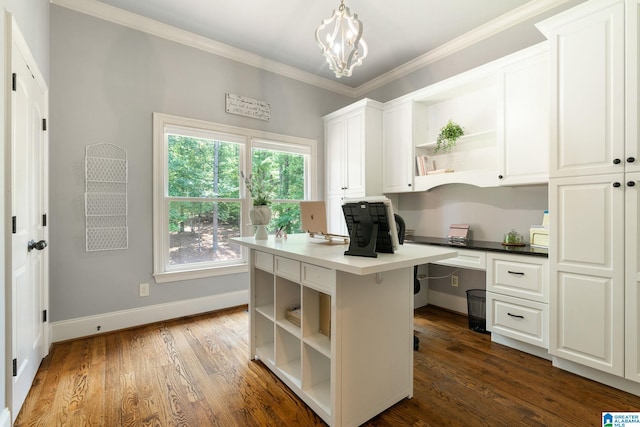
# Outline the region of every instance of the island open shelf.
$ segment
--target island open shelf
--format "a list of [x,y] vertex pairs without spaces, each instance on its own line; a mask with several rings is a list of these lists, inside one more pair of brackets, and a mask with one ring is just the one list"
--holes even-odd
[[[250,358],[260,360],[330,426],[358,426],[404,398],[411,398],[413,393],[413,266],[456,256],[456,249],[405,244],[394,254],[381,254],[375,259],[344,255],[345,245],[312,242],[306,235],[291,235],[286,240],[241,238],[232,239],[249,248],[250,303]],[[297,310],[296,316],[287,315],[290,310]]]

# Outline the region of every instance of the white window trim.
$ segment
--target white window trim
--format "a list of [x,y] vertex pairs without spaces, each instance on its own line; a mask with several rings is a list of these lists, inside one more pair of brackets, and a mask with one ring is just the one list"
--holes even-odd
[[[168,259],[166,255],[168,246],[168,236],[166,232],[168,228],[166,211],[168,207],[165,202],[166,183],[168,158],[164,137],[166,128],[171,126],[192,128],[234,135],[243,140],[242,152],[243,170],[250,170],[251,163],[251,146],[263,148],[280,149],[293,152],[298,152],[310,155],[306,186],[310,200],[316,200],[318,183],[317,154],[317,140],[284,135],[215,123],[154,112],[153,117],[153,250],[154,278],[157,283],[171,282],[222,275],[242,273],[247,271],[246,249],[243,249],[243,257],[235,263],[198,269],[197,268],[167,271]],[[251,204],[251,199],[247,193],[245,186],[241,186],[241,202],[242,206],[241,235],[246,236],[253,233],[248,214]]]

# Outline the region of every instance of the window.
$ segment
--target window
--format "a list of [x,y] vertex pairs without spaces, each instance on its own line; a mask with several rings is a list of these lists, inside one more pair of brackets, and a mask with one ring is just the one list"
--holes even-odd
[[280,226],[289,233],[300,231],[298,201],[315,198],[315,179],[312,172],[315,167],[315,141],[261,132],[155,113],[154,118],[154,276],[157,282],[164,282],[246,271],[245,251],[229,239],[243,235],[251,235],[254,229],[249,224],[248,211],[251,207],[251,199],[240,177],[240,171],[264,172],[274,179],[273,216],[268,228],[272,234]]
[[284,144],[272,141],[252,140],[251,170],[253,175],[270,176],[276,184],[271,205],[272,215],[271,221],[267,228],[273,233],[278,229],[282,229],[288,234],[301,232],[299,201],[308,199],[310,182],[308,172],[311,154],[309,147]]

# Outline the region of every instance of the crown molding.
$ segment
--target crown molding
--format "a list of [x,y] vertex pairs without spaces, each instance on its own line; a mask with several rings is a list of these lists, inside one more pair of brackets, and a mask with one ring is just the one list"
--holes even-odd
[[353,88],[299,69],[216,41],[106,4],[96,0],[50,0],[50,3],[101,19],[198,49],[238,62],[258,68],[349,97],[357,98],[428,65],[464,49],[482,40],[498,34],[508,28],[514,26],[565,3],[570,0],[532,0],[522,6],[452,40],[360,86]]
[[560,6],[570,0],[533,0],[489,22],[450,41],[376,78],[356,88],[356,97],[364,95],[393,81],[437,61],[462,50],[492,36],[496,35],[510,27],[517,25],[551,9]]
[[258,68],[308,84],[351,97],[356,97],[356,89],[287,65],[195,34],[100,2],[96,0],[51,0],[51,4],[63,7],[101,19],[201,50],[238,62]]

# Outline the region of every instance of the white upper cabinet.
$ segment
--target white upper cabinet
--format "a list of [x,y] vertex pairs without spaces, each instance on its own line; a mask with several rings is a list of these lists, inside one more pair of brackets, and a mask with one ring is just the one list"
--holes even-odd
[[500,90],[501,98],[498,105],[498,176],[501,185],[544,184],[548,183],[549,157],[549,64],[547,43],[538,44],[524,59],[504,68],[500,73]]
[[538,25],[549,40],[551,79],[551,117],[556,118],[551,124],[550,177],[574,176],[622,172],[628,157],[636,157],[637,147],[625,157],[625,1],[615,0],[611,1],[593,1],[583,4],[579,12],[581,17],[576,19],[575,7]]
[[413,191],[413,186],[415,166],[413,147],[414,133],[414,103],[411,99],[401,102],[385,104],[383,112],[383,167],[382,172],[384,193],[400,193]]
[[[383,192],[390,193],[427,190],[447,183],[462,183],[482,187],[547,183],[548,173],[548,124],[549,120],[547,47],[545,42],[442,81],[385,104],[383,115]],[[440,131],[451,120],[462,126],[465,132],[451,153],[435,152],[437,138]]]
[[380,195],[382,191],[382,177],[380,172],[382,167],[382,103],[368,99],[364,99],[324,117],[325,127],[325,197],[327,203],[327,212],[328,232],[335,234],[344,234],[346,228],[341,210],[342,198],[347,197],[361,197],[373,195]]
[[639,130],[640,122],[638,112],[640,92],[639,82],[640,46],[640,0],[628,0],[625,4],[627,11],[625,17],[625,37],[626,49],[625,56],[626,60],[625,67],[625,85],[626,89],[625,106],[625,131],[626,135],[625,144],[625,154],[624,159],[626,172],[640,172],[640,134]]

